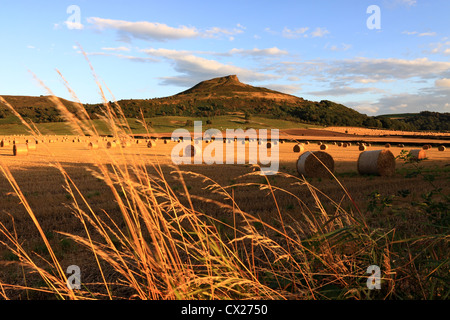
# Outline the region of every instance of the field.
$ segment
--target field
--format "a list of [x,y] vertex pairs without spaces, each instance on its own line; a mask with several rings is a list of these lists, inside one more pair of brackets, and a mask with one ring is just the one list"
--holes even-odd
[[[245,120],[242,113],[238,112],[237,113],[228,115],[213,117],[211,126],[206,124],[207,118],[198,118],[178,116],[163,116],[152,118],[144,118],[145,122],[151,123],[151,127],[147,128],[142,124],[142,120],[127,118],[127,123],[134,134],[141,134],[149,132],[162,133],[172,132],[174,130],[181,127],[189,130],[193,130],[193,126],[185,126],[187,121],[203,121],[203,129],[214,128],[221,130],[247,127],[256,129],[263,128],[276,128],[280,129],[293,128],[313,128],[318,126],[291,121],[278,119],[272,119],[254,116],[249,120]],[[0,120],[0,135],[25,135],[30,134],[30,130],[24,125],[20,121],[16,116],[12,115]],[[39,132],[44,135],[69,135],[74,134],[69,122],[54,122],[52,123],[37,123],[36,127]],[[97,130],[99,134],[106,135],[111,134],[110,130],[103,120],[94,119],[89,121]]]
[[[246,298],[259,292],[261,298],[316,299],[349,298],[441,299],[448,297],[448,205],[450,162],[449,151],[427,150],[427,159],[418,163],[397,159],[395,176],[360,175],[357,170],[358,146],[340,147],[331,142],[359,139],[373,143],[367,150],[384,150],[386,138],[348,135],[332,131],[285,129],[280,137],[302,140],[311,139],[305,150],[318,151],[318,140],[328,143],[327,151],[335,160],[334,177],[300,177],[295,166],[300,153],[293,152],[294,140],[279,144],[279,174],[264,177],[247,164],[198,164],[174,166],[169,155],[177,142],[170,141],[166,145],[160,137],[153,148],[147,148],[146,139],[131,139],[128,147],[105,148],[107,137],[90,138],[99,143],[99,150],[88,149],[88,138],[76,136],[0,136],[0,140],[14,139],[19,143],[38,138],[37,148],[24,156],[13,156],[12,145],[0,149],[0,185],[2,233],[0,251],[0,291],[6,299],[39,299],[56,297],[81,298]],[[64,277],[57,272],[75,264],[82,270],[83,289],[78,293],[65,289]],[[366,290],[366,268],[378,264],[382,270],[382,290]],[[423,140],[405,139],[406,147],[390,146],[393,156],[400,156],[402,150],[421,149]],[[155,249],[167,250],[178,263],[171,264],[168,257],[157,257]],[[161,227],[156,235],[143,213],[150,214],[152,222]],[[163,268],[173,283],[153,274]],[[133,232],[142,233],[142,238],[134,238]],[[159,238],[168,233],[174,235],[165,239]],[[431,140],[433,144],[449,141]],[[53,288],[51,282],[60,283]]]

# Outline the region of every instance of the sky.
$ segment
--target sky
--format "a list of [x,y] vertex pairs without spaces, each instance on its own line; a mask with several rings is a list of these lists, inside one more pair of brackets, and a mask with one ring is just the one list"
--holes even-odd
[[311,101],[329,100],[343,104],[367,115],[375,115],[426,111],[450,112],[450,0],[330,0],[302,1],[274,0],[181,1],[89,0],[0,1],[0,95],[40,95],[53,94],[66,99],[75,100],[64,84],[65,80],[82,103],[99,103],[103,101],[98,82],[102,87],[107,100],[142,99],[169,96],[185,90],[204,80],[235,74],[244,83],[268,88],[295,95]]

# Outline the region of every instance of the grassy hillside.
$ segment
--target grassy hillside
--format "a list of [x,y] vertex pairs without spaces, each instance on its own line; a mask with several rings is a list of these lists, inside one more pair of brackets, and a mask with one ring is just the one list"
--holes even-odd
[[[175,127],[174,122],[168,123],[165,117],[182,117],[181,122],[198,119],[215,123],[216,127],[222,125],[235,129],[236,121],[229,120],[236,114],[243,115],[248,124],[243,127],[251,126],[257,129],[260,122],[267,127],[274,123],[279,128],[298,128],[307,125],[330,126],[347,126],[414,131],[422,130],[445,131],[450,130],[450,113],[423,112],[416,114],[390,115],[372,117],[358,112],[341,104],[326,100],[318,102],[305,100],[301,98],[265,88],[248,85],[240,82],[236,76],[228,76],[204,81],[189,89],[169,97],[149,99],[131,99],[121,100],[117,102],[125,116],[130,119],[142,119],[142,115],[150,122],[154,123],[154,130],[161,132],[171,131]],[[49,97],[3,96],[20,113],[23,118],[38,124],[63,122],[63,119]],[[13,116],[7,107],[0,104],[0,125],[3,131],[13,130],[14,134],[24,129],[10,127],[8,130],[5,126],[17,123],[17,119]],[[101,104],[83,104],[91,119],[98,119],[103,112],[105,106]],[[72,112],[76,113],[76,103],[62,99],[62,103]],[[65,124],[58,126],[49,125],[50,129],[60,132],[64,132]],[[109,105],[116,106],[110,100]],[[46,125],[40,125],[46,130]],[[142,128],[135,128],[138,132]]]

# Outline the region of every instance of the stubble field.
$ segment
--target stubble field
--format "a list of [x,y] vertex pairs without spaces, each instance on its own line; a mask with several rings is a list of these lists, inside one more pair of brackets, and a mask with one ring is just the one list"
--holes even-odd
[[[154,147],[148,148],[145,139],[131,141],[131,146],[106,149],[104,139],[99,139],[100,149],[89,150],[87,140],[77,141],[78,137],[43,137],[35,150],[24,156],[13,156],[12,146],[0,148],[0,163],[3,173],[0,177],[0,222],[30,254],[40,259],[50,260],[48,249],[24,205],[23,198],[27,201],[54,251],[63,269],[71,265],[81,266],[84,282],[98,285],[104,281],[116,284],[122,274],[107,262],[100,271],[92,252],[64,233],[80,236],[86,236],[86,230],[76,213],[90,212],[107,221],[112,220],[118,229],[128,230],[129,226],[123,216],[124,206],[131,209],[136,203],[128,199],[126,188],[115,193],[106,182],[99,167],[130,169],[128,180],[145,185],[150,189],[155,185],[142,181],[136,168],[160,181],[162,185],[168,185],[179,203],[213,222],[212,224],[226,244],[237,236],[237,210],[256,218],[248,223],[254,228],[253,232],[268,234],[282,246],[290,241],[280,239],[286,234],[308,239],[318,234],[327,234],[327,226],[345,212],[347,224],[340,222],[339,227],[347,228],[356,220],[370,230],[382,230],[380,238],[389,239],[386,249],[389,257],[383,256],[381,262],[389,265],[382,297],[400,296],[404,298],[440,298],[448,294],[448,288],[439,281],[434,284],[435,289],[423,289],[427,275],[448,270],[448,263],[432,267],[426,272],[407,273],[414,259],[420,260],[427,259],[412,249],[419,242],[411,242],[409,256],[396,251],[394,243],[422,237],[440,239],[439,245],[426,255],[434,261],[445,261],[448,245],[447,229],[437,225],[426,213],[424,194],[435,194],[438,188],[440,194],[449,195],[450,157],[447,151],[438,151],[436,147],[426,151],[427,159],[417,164],[396,159],[396,173],[390,177],[358,174],[356,163],[360,152],[355,144],[345,148],[329,143],[327,151],[335,161],[334,178],[300,177],[295,166],[300,153],[293,152],[294,142],[279,143],[279,175],[261,176],[247,164],[198,164],[174,166],[169,155],[177,143],[172,141],[166,144],[160,138]],[[5,245],[0,245],[0,282],[21,286],[46,286],[28,275],[17,254]],[[337,280],[331,280],[311,291],[319,298],[342,294],[340,288],[349,288]],[[19,299],[48,298],[47,293],[40,291],[11,289],[7,286],[2,288],[6,296]],[[395,156],[399,156],[402,150],[420,149],[423,144],[406,141],[410,144],[403,148],[393,145],[389,148]],[[132,286],[118,286],[112,297],[128,297],[133,294]],[[352,285],[349,298],[362,298],[365,282],[359,290]],[[21,199],[14,190],[8,170],[24,195]],[[314,141],[304,147],[308,151],[318,151],[320,146]],[[372,144],[367,150],[385,149],[384,144]],[[347,256],[352,257],[351,243],[346,243]],[[344,259],[339,247],[336,252],[340,264]],[[282,284],[283,290],[295,292],[288,284]],[[92,226],[93,239],[102,241]],[[101,290],[101,297],[111,297],[110,292]],[[2,244],[9,243],[7,237],[1,235]],[[352,278],[364,278],[364,274],[352,274]],[[259,265],[246,256],[250,266]],[[164,203],[164,195],[154,196]],[[303,293],[295,297],[312,298]],[[124,203],[118,203],[118,196],[124,198]],[[443,201],[437,193],[435,201]],[[366,261],[368,266],[379,262]],[[271,263],[278,259],[266,257]],[[24,142],[28,137],[17,137]],[[285,232],[278,234],[272,228]],[[67,189],[69,176],[71,189]],[[310,223],[316,219],[324,222]]]

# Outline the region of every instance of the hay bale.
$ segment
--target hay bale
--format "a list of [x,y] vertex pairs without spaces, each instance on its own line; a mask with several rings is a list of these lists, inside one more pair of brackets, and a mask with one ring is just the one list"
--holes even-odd
[[412,149],[414,150],[410,150],[409,154],[412,160],[421,160],[426,159],[426,151],[422,149]]
[[345,142],[342,144],[343,149],[344,148],[346,148],[349,144]]
[[337,146],[340,147],[342,146],[342,142],[337,142]]
[[164,144],[168,144],[168,140],[166,139],[164,139]]
[[266,147],[267,145],[267,149],[270,149],[272,146],[271,142],[267,142]]
[[28,148],[26,144],[14,144],[13,149],[13,155],[16,156],[24,156],[28,155]]
[[88,144],[88,148],[91,150],[98,149],[99,147],[97,142],[91,142]]
[[437,148],[439,149],[437,150],[442,152],[446,150],[446,147],[443,145],[441,145]]
[[321,144],[320,146],[320,150],[327,150],[328,149],[328,145],[324,144]]
[[357,169],[360,174],[374,174],[382,176],[392,176],[395,172],[395,158],[391,151],[385,149],[383,150],[365,151],[360,153],[357,163]]
[[297,172],[301,175],[312,177],[330,177],[330,172],[328,171],[334,172],[334,160],[331,155],[323,151],[317,151],[313,152],[307,151],[299,156],[296,166],[297,166]]
[[366,151],[367,147],[365,145],[361,144],[360,146],[359,144],[359,151]]
[[106,146],[109,150],[111,148],[115,148],[116,146],[116,142],[112,141],[108,141],[106,145]]
[[399,144],[396,146],[403,148],[404,146],[404,144]]
[[385,148],[390,148],[391,147],[390,143],[386,143],[385,146]]
[[156,142],[152,140],[151,140],[147,143],[147,147],[150,148],[154,148],[156,146]]
[[301,143],[294,145],[293,150],[293,152],[298,153],[303,153],[304,149],[304,145]]
[[0,143],[0,147],[5,147],[10,145],[10,142],[7,140],[1,140]]
[[201,150],[199,146],[190,144],[186,146],[184,151],[186,156],[194,157],[196,154],[201,153]]
[[422,149],[425,150],[431,149],[433,147],[429,144],[427,144],[423,146]]

